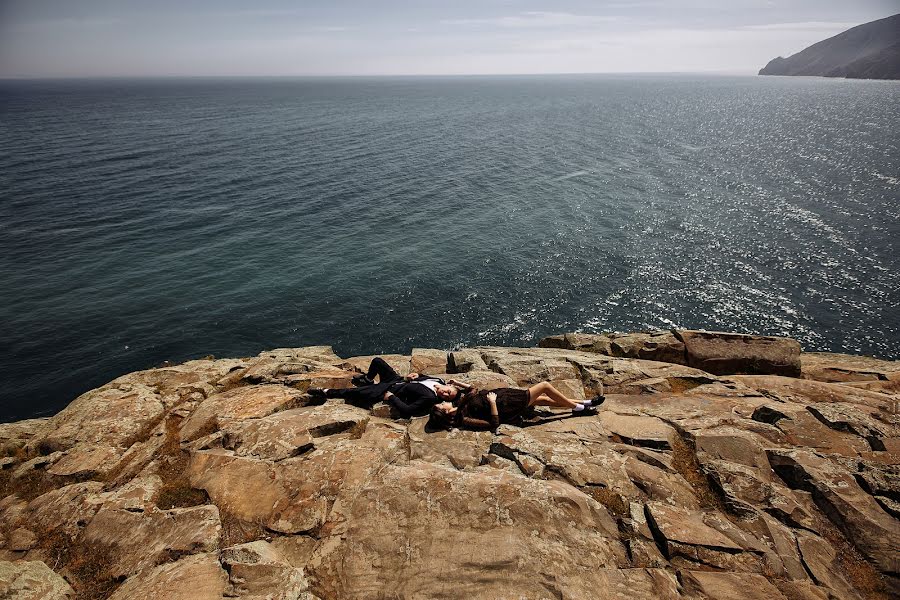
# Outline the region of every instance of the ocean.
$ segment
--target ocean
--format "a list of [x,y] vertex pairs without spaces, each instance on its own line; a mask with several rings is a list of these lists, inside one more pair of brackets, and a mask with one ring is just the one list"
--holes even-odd
[[328,344],[343,356],[480,345],[533,345],[545,335],[577,330],[591,332],[681,327],[793,336],[807,349],[900,357],[900,82],[825,79],[666,75],[594,76],[0,81],[0,422],[53,414],[83,392],[130,371],[205,356],[250,356],[268,348]]

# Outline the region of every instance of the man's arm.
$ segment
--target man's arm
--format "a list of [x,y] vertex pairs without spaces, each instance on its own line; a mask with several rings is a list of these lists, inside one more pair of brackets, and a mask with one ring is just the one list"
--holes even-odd
[[408,398],[402,398],[389,392],[386,395],[385,400],[393,407],[404,417],[409,417],[427,413],[428,409],[434,404],[433,398],[427,389],[421,392],[405,388],[404,395]]
[[460,389],[465,393],[470,392],[476,388],[472,385],[453,379],[449,379],[446,384],[453,385]]

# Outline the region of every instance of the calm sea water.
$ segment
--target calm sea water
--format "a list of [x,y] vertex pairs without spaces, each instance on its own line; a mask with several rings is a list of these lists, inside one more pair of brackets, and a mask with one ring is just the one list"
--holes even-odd
[[131,370],[208,355],[247,356],[272,347],[330,344],[342,355],[408,351],[412,348],[486,344],[533,345],[544,335],[573,330],[598,331],[685,327],[795,336],[805,348],[900,357],[900,83],[797,78],[662,76],[0,82],[0,421],[52,414],[84,391]]

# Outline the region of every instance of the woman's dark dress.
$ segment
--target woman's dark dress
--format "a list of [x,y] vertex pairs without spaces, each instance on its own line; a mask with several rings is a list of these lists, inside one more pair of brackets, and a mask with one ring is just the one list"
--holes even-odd
[[[499,388],[501,389],[479,391],[465,397],[461,402],[456,414],[456,426],[471,429],[494,429],[501,423],[511,423],[522,417],[528,408],[529,400],[527,390],[515,388]],[[491,392],[497,394],[497,402],[498,416],[494,417],[491,413],[491,408],[486,395]]]

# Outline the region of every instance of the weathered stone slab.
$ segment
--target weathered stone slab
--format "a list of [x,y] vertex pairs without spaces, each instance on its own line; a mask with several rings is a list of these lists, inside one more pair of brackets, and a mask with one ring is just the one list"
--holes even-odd
[[250,600],[297,600],[311,598],[307,593],[308,585],[302,569],[295,568],[288,563],[274,546],[263,540],[231,547],[221,551],[220,558],[228,570],[230,585],[226,596]]
[[888,437],[889,430],[868,414],[851,404],[843,403],[817,403],[807,406],[807,410],[820,421],[832,429],[839,431],[847,431],[867,440],[872,449],[878,451],[885,450],[883,438]]
[[127,579],[109,599],[113,600],[221,600],[226,590],[227,576],[214,554],[206,553],[185,557],[175,562],[166,563],[146,570]]
[[483,455],[488,453],[489,448],[494,436],[491,431],[468,431],[455,429],[451,431],[442,431],[431,433],[424,431],[428,418],[418,418],[412,420],[408,428],[410,455],[410,460],[421,460],[458,469],[473,468],[481,464]]
[[900,523],[886,512],[873,497],[861,489],[853,475],[838,463],[805,450],[768,450],[769,460],[777,474],[791,487],[810,492],[817,506],[845,535],[854,546],[882,572],[893,573],[900,571]]
[[352,437],[360,437],[365,430],[370,418],[368,411],[345,404],[329,403],[321,406],[309,406],[279,412],[262,418],[235,422],[225,427],[224,447],[234,451],[236,455],[278,461],[313,450],[316,439],[344,433]]
[[647,503],[646,508],[649,516],[648,521],[663,537],[668,544],[674,543],[695,546],[702,546],[730,551],[740,551],[744,549],[715,529],[705,524],[700,513],[684,511],[661,503]]
[[85,529],[84,536],[86,541],[105,545],[114,549],[112,553],[115,562],[108,567],[114,577],[130,575],[153,565],[168,553],[190,554],[217,550],[221,527],[218,508],[208,505],[189,508],[151,511],[142,513],[116,509],[102,510],[97,513]]
[[333,350],[332,346],[325,345],[291,348],[280,348],[261,352],[257,358],[274,360],[284,363],[298,362],[306,360],[313,360],[324,364],[335,365],[342,363],[344,359],[338,356]]
[[95,444],[81,443],[66,452],[64,456],[47,469],[48,473],[56,476],[73,477],[104,477],[117,467],[124,450],[103,444]]
[[625,443],[643,447],[659,449],[671,449],[670,442],[672,436],[677,435],[672,427],[654,416],[622,415],[606,410],[600,413],[599,418],[604,427],[619,438]]
[[319,387],[340,387],[336,385],[319,385],[324,381],[332,379],[346,379],[349,385],[349,375],[339,367],[346,362],[336,355],[329,346],[312,346],[299,348],[284,348],[263,352],[240,373],[240,378],[244,383],[259,384],[273,384],[282,383],[295,386],[305,382],[307,386],[312,385]]
[[802,557],[803,563],[817,583],[825,586],[834,592],[836,597],[849,600],[859,600],[861,597],[850,582],[846,579],[844,570],[840,565],[834,548],[823,539],[809,532],[799,530],[796,534],[798,548]]
[[280,385],[261,385],[242,387],[211,396],[202,402],[190,417],[182,424],[180,434],[182,441],[192,440],[211,429],[217,429],[230,422],[239,420],[264,417],[278,411],[293,407],[301,403],[302,392]]
[[107,509],[119,509],[135,512],[148,510],[152,509],[163,485],[163,480],[156,474],[147,474],[149,475],[136,477],[117,489],[104,495],[103,507]]
[[596,572],[596,576],[574,586],[563,589],[564,597],[581,598],[600,598],[640,600],[682,600],[678,582],[673,573],[657,568],[627,568],[623,569],[601,569]]
[[225,450],[192,451],[188,473],[192,486],[205,490],[215,504],[230,515],[247,522],[261,524],[274,531],[289,534],[309,531],[323,525],[337,496],[344,493],[349,493],[387,463],[406,459],[405,430],[392,424],[380,423],[368,427],[360,439],[340,439],[318,446],[303,454],[276,462],[237,456]]
[[[415,598],[460,597],[468,598],[547,597],[548,589],[542,573],[553,573],[552,589],[565,596],[563,590],[598,589],[607,581],[596,574],[600,569],[627,565],[625,550],[617,538],[615,524],[600,504],[563,482],[534,480],[493,469],[457,471],[422,462],[406,467],[389,466],[352,496],[347,496],[335,507],[329,536],[321,542],[307,569],[313,595],[324,598],[372,598],[392,596]],[[573,592],[572,598],[586,597]]]
[[76,535],[93,517],[99,509],[104,499],[100,494],[103,487],[103,483],[90,481],[81,483],[73,484],[48,492],[36,498],[29,503],[27,509],[27,521],[31,526],[36,527],[44,531],[60,531],[72,536]]
[[802,378],[819,381],[844,383],[851,382],[895,382],[900,383],[900,361],[894,361],[882,360],[871,357],[832,353],[805,352],[801,354]]
[[452,374],[438,375],[446,380],[451,379],[473,386],[481,390],[488,390],[506,387],[519,387],[516,381],[510,377],[493,371],[485,370],[472,370],[467,372],[459,374]]
[[788,600],[774,585],[761,575],[749,573],[720,573],[705,571],[688,571],[682,570],[681,573],[687,589],[696,593],[698,592],[710,600]]

